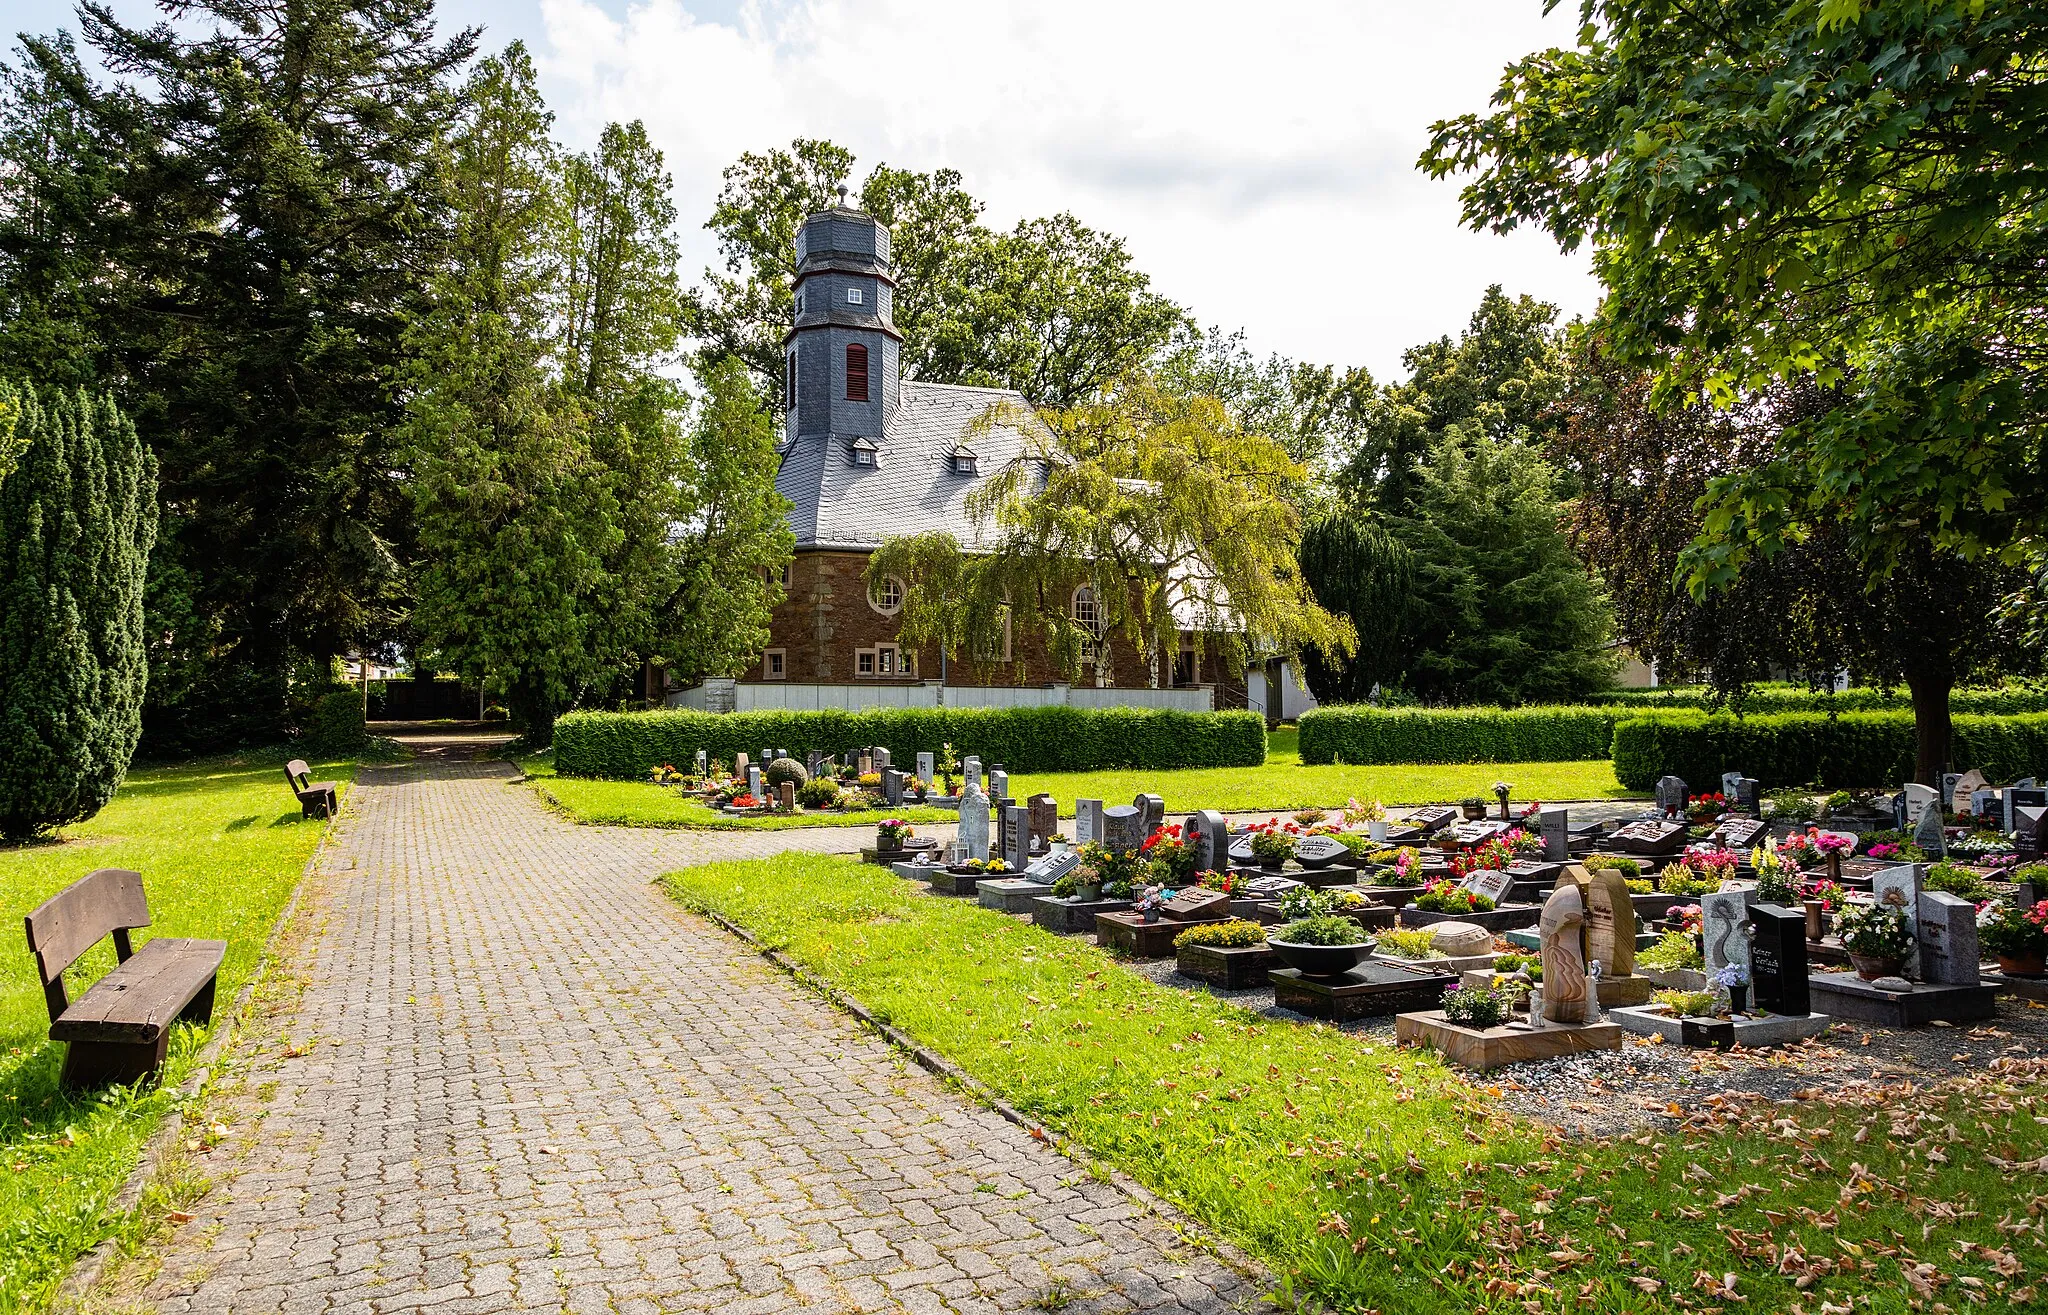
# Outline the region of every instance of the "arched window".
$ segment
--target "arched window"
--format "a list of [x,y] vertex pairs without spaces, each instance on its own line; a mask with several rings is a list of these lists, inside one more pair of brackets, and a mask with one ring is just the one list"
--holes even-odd
[[867,346],[855,342],[846,347],[846,384],[845,395],[847,401],[869,401],[869,359]]
[[1098,651],[1098,642],[1102,634],[1102,622],[1098,601],[1091,586],[1083,585],[1074,590],[1070,606],[1070,617],[1084,633],[1082,644],[1082,661],[1087,662],[1096,662]]

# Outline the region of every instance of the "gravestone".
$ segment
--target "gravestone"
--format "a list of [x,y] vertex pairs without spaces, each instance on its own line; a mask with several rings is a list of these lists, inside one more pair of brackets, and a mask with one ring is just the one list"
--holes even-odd
[[1805,913],[1769,903],[1758,903],[1751,909],[1752,933],[1749,944],[1750,969],[1755,1005],[1774,1014],[1805,1016],[1811,1013],[1808,977]]
[[891,767],[892,763],[891,751],[886,748],[877,746],[870,752],[877,771],[886,771]]
[[1686,808],[1689,796],[1686,781],[1674,775],[1667,775],[1659,778],[1655,788],[1655,800],[1657,808],[1668,816],[1682,815]]
[[1576,883],[1566,883],[1550,893],[1539,920],[1543,983],[1542,1022],[1552,1025],[1582,1024],[1590,1020],[1590,990],[1585,949],[1583,897]]
[[1934,789],[1916,782],[1904,784],[1901,793],[1904,800],[1904,829],[1917,830],[1924,814],[1930,805],[1937,805],[1940,797]]
[[1671,821],[1639,821],[1619,827],[1608,839],[1612,847],[1624,853],[1651,856],[1676,854],[1684,847],[1688,830],[1683,822]]
[[1148,837],[1164,823],[1165,815],[1165,801],[1160,795],[1148,793],[1141,793],[1134,798],[1133,806],[1139,809],[1145,836]]
[[736,779],[748,779],[749,765],[748,755],[743,752],[735,754],[733,773]]
[[2002,791],[2002,798],[2005,808],[2005,832],[2020,831],[2019,810],[2023,808],[2048,806],[2048,791],[2033,787],[2030,777],[2026,783],[2016,782]]
[[1736,794],[1730,798],[1735,808],[1753,818],[1761,818],[1760,780],[1744,777],[1738,781]]
[[1543,856],[1547,861],[1561,862],[1569,860],[1569,815],[1566,809],[1550,809],[1542,812],[1538,818],[1539,832],[1544,844]]
[[1258,899],[1276,899],[1288,892],[1301,887],[1303,883],[1277,874],[1269,874],[1251,878],[1245,884],[1244,888],[1249,894]]
[[1248,834],[1233,839],[1229,844],[1228,855],[1232,862],[1240,864],[1252,864],[1256,858],[1252,845],[1252,837]]
[[1939,797],[1944,807],[1951,807],[1961,778],[1960,774],[1952,772],[1942,773],[1939,793]]
[[2024,862],[2036,861],[2044,857],[2044,840],[2048,840],[2048,806],[2020,808],[2015,831],[2017,858]]
[[1741,771],[1723,772],[1721,780],[1721,794],[1732,805],[1737,798],[1744,775]]
[[701,777],[707,774],[708,768],[708,754],[706,750],[700,749],[695,752],[694,760],[696,774]]
[[764,797],[761,768],[750,765],[747,769],[748,792],[758,801],[762,801]]
[[823,754],[816,750],[807,751],[805,764],[807,776],[814,779],[821,774],[825,759]]
[[1202,810],[1188,816],[1183,824],[1183,839],[1191,847],[1195,857],[1195,871],[1200,872],[1221,870],[1227,863],[1229,843],[1227,821],[1221,813],[1214,810]]
[[796,809],[796,787],[793,781],[784,781],[777,784],[777,805],[780,811],[787,813],[793,813]]
[[1058,831],[1057,805],[1054,796],[1042,792],[1031,797],[1026,805],[1029,814],[1033,848],[1042,852],[1048,848],[1049,838]]
[[1144,827],[1144,815],[1138,807],[1121,805],[1107,808],[1102,813],[1102,833],[1098,842],[1112,854],[1123,854],[1137,850],[1150,833]]
[[875,771],[871,754],[863,752],[857,756],[857,775],[865,776]]
[[1919,896],[1916,935],[1921,980],[1936,985],[1978,986],[1979,982],[1980,950],[1974,904],[1962,898],[1944,891],[1927,891]]
[[934,781],[935,762],[934,755],[929,752],[919,752],[916,758],[916,772],[917,778],[928,790],[932,785]]
[[1424,835],[1432,834],[1451,824],[1459,815],[1459,811],[1454,807],[1447,805],[1432,805],[1414,810],[1404,820],[1407,825],[1419,828]]
[[1030,818],[1028,808],[1012,804],[1002,809],[1001,857],[1011,870],[1024,871],[1030,864]]
[[1046,854],[1033,861],[1025,871],[1029,879],[1050,884],[1079,866],[1080,860],[1078,853],[1069,850],[1058,855]]
[[1913,842],[1918,845],[1933,859],[1946,858],[1947,844],[1941,809],[1930,805],[1924,809],[1913,833]]
[[[1872,876],[1872,893],[1876,902],[1904,913],[1910,927],[1916,924],[1922,889],[1922,874],[1919,865],[1905,864],[1880,870]],[[1917,977],[1920,971],[1917,935],[1914,946],[1908,952],[1903,970],[1909,978]]]
[[1502,834],[1511,828],[1509,823],[1490,819],[1475,821],[1463,821],[1450,830],[1452,838],[1464,845],[1475,846]]
[[892,807],[903,803],[906,788],[910,778],[897,769],[889,768],[882,772],[882,786],[884,802]]
[[1709,893],[1699,897],[1704,919],[1703,946],[1706,973],[1710,974],[1731,963],[1748,964],[1748,944],[1743,925],[1748,921],[1748,892],[1735,890]]
[[1632,977],[1637,926],[1634,905],[1624,877],[1612,868],[1595,871],[1574,865],[1559,876],[1558,884],[1573,883],[1580,889],[1584,918],[1587,962],[1600,962],[1605,978]]
[[963,774],[966,780],[974,782],[978,787],[982,781],[982,766],[980,758],[976,755],[969,754],[963,760]]
[[1181,892],[1161,906],[1161,916],[1176,921],[1196,921],[1213,920],[1222,916],[1228,907],[1230,897],[1222,892],[1199,888],[1191,888]]
[[1462,889],[1489,899],[1497,905],[1504,904],[1517,879],[1509,871],[1492,869],[1478,869],[1469,874],[1461,884]]
[[1748,850],[1757,844],[1768,829],[1768,824],[1760,819],[1748,818],[1732,818],[1717,827],[1711,835],[1726,847],[1746,856]]
[[998,799],[1005,799],[1010,797],[1009,776],[1007,772],[999,768],[991,770],[989,790],[992,797]]
[[1338,859],[1347,855],[1350,851],[1342,844],[1330,836],[1316,835],[1303,837],[1297,841],[1293,857],[1304,869],[1319,870],[1328,867]]
[[1104,808],[1103,801],[1098,799],[1078,799],[1076,803],[1075,834],[1076,844],[1099,843],[1103,832],[1102,820]]
[[958,839],[965,849],[967,858],[978,861],[988,859],[990,844],[990,818],[987,798],[981,792],[977,783],[970,781],[964,789],[961,800]]
[[1969,810],[1978,820],[1980,824],[1998,825],[2003,820],[2003,807],[1998,790],[1986,787],[1979,787],[1972,792],[1969,801]]

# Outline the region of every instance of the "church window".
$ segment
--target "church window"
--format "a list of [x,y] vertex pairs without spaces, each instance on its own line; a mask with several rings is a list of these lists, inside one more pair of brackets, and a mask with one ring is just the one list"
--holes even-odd
[[850,401],[869,401],[869,369],[868,350],[865,345],[855,343],[847,345],[845,354],[846,374],[845,398]]
[[846,302],[850,305],[863,305],[863,290],[858,287],[848,287],[846,291]]

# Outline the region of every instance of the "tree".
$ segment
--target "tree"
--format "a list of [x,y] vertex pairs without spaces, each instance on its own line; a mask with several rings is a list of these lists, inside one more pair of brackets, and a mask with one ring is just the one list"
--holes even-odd
[[5,398],[24,441],[18,467],[0,477],[0,836],[20,840],[94,815],[113,796],[137,746],[148,669],[143,628],[143,588],[157,522],[155,462],[113,401],[77,390],[55,390],[43,396],[26,388]]
[[1319,604],[1351,623],[1358,636],[1358,649],[1346,660],[1309,652],[1304,669],[1307,686],[1319,701],[1327,703],[1367,702],[1377,688],[1394,688],[1405,674],[1411,655],[1407,640],[1415,570],[1414,557],[1378,517],[1350,509],[1331,509],[1306,523],[1299,554],[1301,570]]
[[[1836,402],[1776,435],[1773,459],[1716,478],[1685,571],[1695,596],[1730,587],[1749,568],[1823,531],[1838,533],[1876,592],[1901,569],[1932,583],[1944,555],[2017,563],[2040,554],[2048,501],[2028,495],[2042,470],[2042,306],[2048,242],[2040,164],[2048,118],[2038,87],[2048,29],[2037,6],[1952,0],[1906,6],[1845,0],[1787,6],[1748,0],[1702,13],[1639,0],[1585,0],[1580,47],[1536,54],[1506,70],[1493,114],[1439,122],[1421,163],[1435,175],[1477,170],[1463,194],[1466,222],[1501,230],[1537,223],[1569,249],[1589,242],[1608,293],[1599,316],[1619,361],[1656,370],[1659,402],[1699,395],[1732,406],[1779,384],[1849,385]],[[1921,704],[1943,686],[1935,676],[1914,693],[1921,733],[1916,771],[1928,780],[1946,757],[1946,713]]]
[[1315,476],[1330,453],[1348,454],[1357,447],[1378,390],[1368,370],[1301,363],[1273,353],[1261,362],[1248,350],[1242,330],[1226,334],[1219,327],[1204,332],[1189,326],[1180,330],[1159,359],[1155,370],[1163,389],[1219,399],[1238,426],[1273,437]]
[[1339,482],[1354,500],[1367,500],[1391,515],[1412,512],[1419,485],[1418,468],[1443,435],[1456,428],[1502,441],[1540,442],[1552,423],[1549,411],[1563,385],[1561,349],[1554,323],[1558,308],[1525,295],[1511,300],[1497,284],[1488,289],[1457,342],[1444,338],[1412,348],[1403,357],[1411,376],[1403,383],[1385,386],[1351,426],[1351,441]]
[[[895,574],[906,585],[899,632],[906,646],[936,645],[950,657],[998,652],[1004,619],[1046,636],[1053,664],[1076,677],[1090,647],[1124,641],[1156,678],[1179,650],[1181,632],[1193,630],[1198,648],[1213,647],[1224,666],[1241,670],[1253,654],[1298,658],[1307,646],[1341,656],[1356,644],[1351,625],[1317,605],[1296,562],[1301,520],[1288,495],[1305,473],[1273,439],[1237,428],[1219,401],[1165,393],[1146,375],[1134,375],[1076,407],[1032,413],[997,406],[977,423],[1013,425],[1035,438],[1032,451],[989,478],[969,498],[969,512],[986,527],[982,542],[970,548],[944,533],[891,537],[869,559],[870,582]],[[1083,583],[1091,587],[1100,609],[1093,630],[1069,614],[1069,599]]]
[[549,244],[557,225],[558,168],[527,53],[517,44],[479,66],[468,87],[466,116],[452,141],[446,179],[458,219],[445,264],[433,279],[432,306],[408,330],[405,372],[409,447],[420,548],[415,623],[433,660],[503,693],[531,741],[548,743],[556,716],[621,657],[613,643],[618,582],[605,567],[622,540],[619,503],[610,474],[588,451],[583,406],[550,376],[553,329],[546,300],[561,271]]
[[676,525],[676,585],[657,615],[659,654],[672,673],[688,680],[735,675],[757,660],[768,641],[772,608],[781,601],[780,570],[790,559],[796,538],[787,518],[791,505],[775,491],[777,428],[739,362],[731,358],[711,368],[690,433],[689,476]]
[[1609,614],[1599,587],[1578,562],[1561,531],[1556,472],[1531,445],[1455,428],[1440,437],[1416,472],[1415,514],[1395,520],[1392,529],[1415,559],[1410,636],[1413,653],[1404,682],[1412,692],[1434,702],[1510,704],[1574,700],[1613,681]]

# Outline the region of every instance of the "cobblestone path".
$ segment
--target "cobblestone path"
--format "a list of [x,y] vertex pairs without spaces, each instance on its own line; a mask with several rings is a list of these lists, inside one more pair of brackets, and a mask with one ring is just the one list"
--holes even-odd
[[233,1131],[201,1164],[216,1180],[128,1300],[159,1312],[573,1312],[610,1315],[663,1311],[1010,1311],[1071,1293],[1070,1311],[1248,1309],[1258,1290],[1021,1130],[953,1094],[709,923],[680,911],[648,880],[659,872],[710,859],[856,847],[862,832],[694,833],[575,827],[546,812],[504,764],[439,760],[367,774],[300,906],[302,995],[258,1028],[253,1071],[227,1108]]

